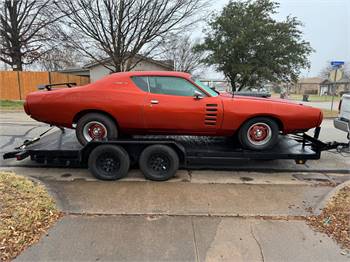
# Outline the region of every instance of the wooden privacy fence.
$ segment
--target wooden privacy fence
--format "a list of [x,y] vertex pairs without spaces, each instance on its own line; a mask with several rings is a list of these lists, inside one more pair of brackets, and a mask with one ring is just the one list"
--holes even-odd
[[83,85],[88,84],[90,80],[88,76],[78,76],[69,74],[65,74],[54,72],[41,72],[19,71],[0,71],[0,99],[19,100],[25,99],[26,95],[29,93],[37,90],[38,85],[43,84],[50,84],[70,82],[74,82],[78,85]]

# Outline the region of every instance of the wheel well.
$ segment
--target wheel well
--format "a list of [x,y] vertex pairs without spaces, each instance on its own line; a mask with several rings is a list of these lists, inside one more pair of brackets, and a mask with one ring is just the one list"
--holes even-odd
[[97,113],[102,114],[112,119],[113,121],[116,125],[119,131],[119,126],[117,120],[110,114],[104,111],[100,110],[85,110],[80,112],[79,112],[75,115],[73,119],[73,123],[77,123],[81,117],[87,114],[92,113]]
[[270,115],[258,115],[251,117],[247,119],[243,122],[239,128],[239,129],[248,121],[255,118],[262,117],[268,118],[275,121],[277,123],[279,130],[279,131],[283,131],[284,126],[283,125],[282,121],[278,118]]

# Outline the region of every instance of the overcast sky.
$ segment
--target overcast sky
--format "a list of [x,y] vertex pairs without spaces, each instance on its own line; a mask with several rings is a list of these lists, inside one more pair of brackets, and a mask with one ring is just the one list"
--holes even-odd
[[[311,66],[311,70],[303,70],[302,76],[308,77],[317,76],[324,67],[332,60],[342,60],[350,63],[350,0],[279,0],[280,5],[279,12],[276,17],[278,20],[290,15],[297,17],[305,25],[302,29],[304,33],[304,39],[309,41],[315,52],[310,55]],[[218,11],[230,1],[228,0],[214,0],[211,9]],[[218,77],[220,76],[212,72],[211,77]],[[198,28],[198,35],[201,35],[200,31]]]

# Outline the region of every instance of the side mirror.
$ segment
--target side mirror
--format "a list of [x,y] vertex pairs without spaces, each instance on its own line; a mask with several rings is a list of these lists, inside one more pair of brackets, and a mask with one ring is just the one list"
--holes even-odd
[[201,94],[199,91],[195,90],[194,93],[194,99],[198,100],[203,98],[202,92]]

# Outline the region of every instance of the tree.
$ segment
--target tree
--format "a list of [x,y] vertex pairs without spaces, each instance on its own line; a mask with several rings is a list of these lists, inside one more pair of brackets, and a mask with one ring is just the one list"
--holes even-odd
[[272,17],[279,5],[271,0],[254,0],[236,2],[230,1],[220,15],[214,15],[209,23],[209,27],[203,44],[200,45],[195,49],[209,52],[204,61],[208,64],[217,66],[217,70],[222,71],[231,82],[233,88],[242,88],[246,86],[253,86],[265,81],[295,81],[300,72],[300,68],[309,67],[308,55],[312,52],[310,44],[302,39],[302,33],[299,28],[302,24],[294,17],[289,16],[283,21],[279,22],[273,19]]
[[59,45],[54,45],[37,60],[35,64],[41,69],[47,71],[56,71],[65,69],[69,68],[80,67],[84,65],[84,61],[86,63],[89,61],[82,57],[82,55],[75,49],[63,42],[59,42]]
[[0,2],[0,60],[5,63],[11,66],[13,70],[23,70],[23,65],[31,64],[40,58],[47,50],[46,42],[53,40],[50,36],[48,28],[60,18],[52,7],[53,2],[50,0],[5,0]]
[[167,34],[177,32],[184,28],[193,24],[198,20],[195,16],[206,5],[206,0],[82,0],[76,1],[66,0],[62,0],[63,4],[58,6],[67,17],[64,35],[71,39],[70,43],[76,48],[85,53],[88,57],[114,72],[127,71],[135,67],[140,61],[138,54],[149,55],[160,44],[162,40]]
[[[329,79],[330,73],[333,69],[334,70],[332,66],[331,66],[329,62],[321,71],[319,74],[319,76],[325,79]],[[343,67],[340,70],[342,71],[343,77],[344,78],[350,78],[350,68],[346,62]]]
[[185,72],[192,73],[196,70],[203,64],[202,61],[204,57],[202,52],[195,52],[194,47],[199,43],[197,40],[195,41],[192,40],[189,35],[180,36],[172,34],[162,43],[160,48],[162,52],[161,57],[166,60],[173,61],[174,65],[174,70],[179,71]]

